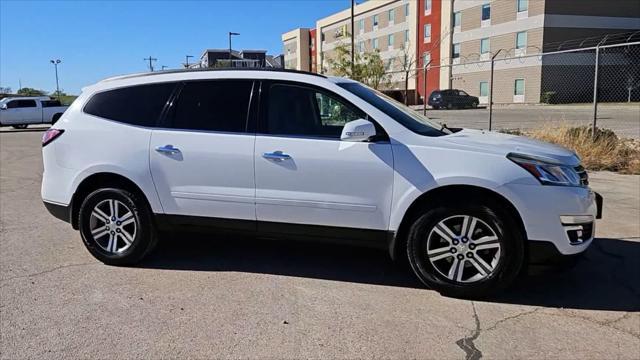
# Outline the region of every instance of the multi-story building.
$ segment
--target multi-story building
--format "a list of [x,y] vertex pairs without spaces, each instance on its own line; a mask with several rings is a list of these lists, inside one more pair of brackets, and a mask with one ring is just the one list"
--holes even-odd
[[[612,0],[605,2],[593,0],[571,1],[545,0],[467,0],[453,2],[453,27],[451,62],[451,86],[480,97],[480,103],[487,103],[490,84],[490,62],[484,62],[500,51],[495,66],[493,102],[498,103],[539,103],[543,92],[552,91],[559,97],[570,97],[559,92],[571,92],[572,101],[580,101],[576,92],[590,88],[593,82],[593,59],[583,54],[566,54],[561,62],[559,56],[525,56],[551,50],[557,50],[559,42],[640,30],[640,2],[623,0]],[[586,70],[585,76],[576,76]],[[500,60],[504,57],[512,59]]]
[[274,67],[282,67],[281,58],[277,56],[275,57],[266,54],[267,50],[244,50],[238,51],[226,49],[207,49],[202,54],[200,58],[200,62],[189,67],[230,67],[251,68]]
[[[556,44],[569,40],[640,30],[640,1],[612,0],[605,2],[598,0],[563,1],[557,0],[370,0],[354,6],[354,25],[355,50],[360,53],[378,51],[391,75],[385,91],[398,93],[405,89],[403,68],[419,69],[410,72],[409,99],[419,102],[425,95],[422,68],[428,63],[426,95],[437,89],[457,88],[479,97],[482,103],[487,103],[490,84],[490,58],[500,51],[495,63],[494,90],[494,103],[530,102],[540,102],[542,93],[564,91],[575,95],[577,88],[586,86],[594,77],[580,76],[584,83],[576,81],[573,89],[565,85],[561,90],[562,77],[558,74],[572,71],[577,74],[586,69],[586,62],[575,61],[582,66],[562,67],[550,57],[526,56],[547,51],[545,44]],[[351,46],[351,9],[347,9],[318,20],[315,28],[294,30],[283,35],[285,50],[285,67],[331,74],[330,59],[335,56],[336,46]],[[511,60],[500,60],[507,57]]]

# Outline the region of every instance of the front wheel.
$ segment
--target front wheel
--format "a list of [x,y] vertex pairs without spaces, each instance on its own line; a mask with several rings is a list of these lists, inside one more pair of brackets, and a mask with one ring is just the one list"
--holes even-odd
[[12,127],[15,129],[25,129],[29,126],[26,124],[21,124],[19,125],[13,125]]
[[157,237],[151,211],[146,203],[131,192],[122,189],[112,188],[105,188],[94,191],[85,198],[80,208],[78,222],[82,239],[86,247],[93,256],[105,264],[114,265],[132,265],[138,262],[156,246]]
[[523,237],[511,219],[498,211],[499,207],[476,204],[469,204],[462,206],[443,206],[427,211],[416,219],[409,232],[407,247],[407,254],[413,271],[425,285],[447,295],[458,297],[471,298],[483,297],[493,294],[509,285],[518,274],[522,266],[524,258],[524,244]]
[[475,109],[478,107],[478,103],[474,101],[475,102],[472,102],[471,106],[474,110]]

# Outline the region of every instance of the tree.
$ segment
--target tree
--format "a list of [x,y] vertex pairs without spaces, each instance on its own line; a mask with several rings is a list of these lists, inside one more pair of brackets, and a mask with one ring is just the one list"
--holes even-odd
[[404,89],[403,93],[404,103],[406,106],[408,103],[408,89],[409,79],[415,77],[414,67],[417,65],[415,54],[411,53],[409,47],[409,43],[403,45],[399,53],[398,59],[400,64],[400,70],[402,71],[404,78]]
[[26,87],[27,88],[21,88],[17,93],[18,95],[29,96],[43,96],[47,94],[47,92],[42,90],[35,89]]
[[337,76],[346,77],[363,83],[375,89],[379,89],[387,84],[388,76],[382,59],[378,51],[361,54],[357,52],[354,57],[354,61],[352,64],[350,47],[344,44],[340,44],[334,48],[335,53],[333,57],[327,60],[332,73]]
[[12,90],[11,87],[0,87],[0,94],[10,94]]

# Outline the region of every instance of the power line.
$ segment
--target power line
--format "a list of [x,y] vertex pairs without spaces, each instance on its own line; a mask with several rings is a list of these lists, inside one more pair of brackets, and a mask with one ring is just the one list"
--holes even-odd
[[149,62],[149,68],[150,72],[153,72],[154,70],[152,61],[153,62],[159,60],[150,56],[147,58],[142,59]]

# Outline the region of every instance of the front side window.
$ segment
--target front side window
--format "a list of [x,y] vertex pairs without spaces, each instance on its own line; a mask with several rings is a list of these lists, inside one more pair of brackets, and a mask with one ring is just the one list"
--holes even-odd
[[514,95],[524,95],[525,89],[525,80],[523,79],[517,79],[515,80],[514,89]]
[[361,111],[337,99],[337,97],[326,92],[307,87],[287,84],[274,84],[269,87],[266,115],[266,133],[276,135],[303,136],[316,137],[339,138],[345,123],[366,117]]
[[172,128],[194,130],[229,132],[246,132],[247,117],[253,81],[249,80],[216,80],[212,81],[204,81],[186,82],[171,111],[170,119]]
[[489,89],[488,82],[486,81],[481,81],[479,85],[479,94],[481,97],[485,97],[488,96]]
[[7,103],[7,108],[24,108],[37,107],[35,100],[14,100]]
[[516,48],[519,49],[523,49],[527,47],[527,32],[525,31],[521,32],[518,32],[516,35]]
[[104,118],[133,125],[150,127],[155,125],[159,119],[162,111],[175,87],[175,83],[162,83],[158,84],[141,85],[122,88],[101,92],[94,95],[87,103],[84,108],[85,113]]
[[491,11],[490,4],[484,4],[486,5],[482,5],[482,13],[481,17],[482,21],[490,20],[491,16]]
[[489,53],[490,51],[490,39],[488,38],[483,38],[485,39],[481,39],[480,48],[481,55],[482,54]]
[[529,10],[528,9],[528,0],[516,0],[517,2],[517,12],[521,12]]
[[447,135],[451,133],[449,130],[425,117],[419,113],[385,95],[378,91],[357,82],[346,82],[336,84],[352,93],[373,106],[408,129],[418,134],[431,137]]

